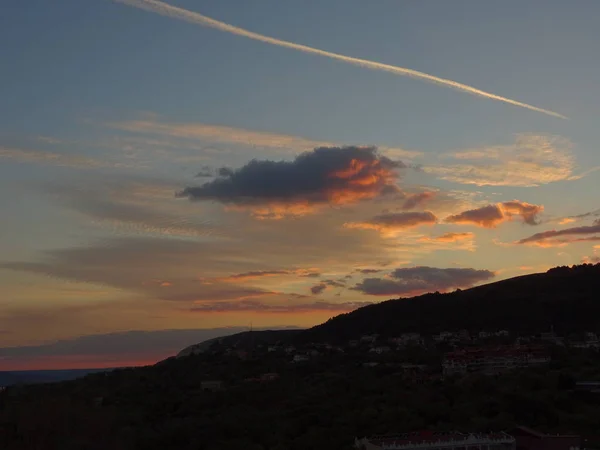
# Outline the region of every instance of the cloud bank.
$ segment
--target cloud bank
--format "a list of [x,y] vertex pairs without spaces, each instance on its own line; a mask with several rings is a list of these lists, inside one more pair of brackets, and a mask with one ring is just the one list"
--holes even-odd
[[502,102],[552,116],[565,119],[566,117],[558,113],[484,91],[471,86],[418,71],[406,68],[348,56],[274,38],[240,28],[182,8],[177,7],[155,0],[115,0],[118,2],[166,16],[186,21],[195,24],[212,28],[258,41],[307,53],[314,54],[370,69],[389,72],[397,75],[406,76],[418,79],[448,87],[477,96]]
[[494,272],[469,268],[438,268],[421,266],[409,268],[399,268],[395,270],[386,278],[366,278],[351,289],[370,295],[383,296],[406,295],[418,295],[426,292],[445,291],[456,288],[463,288],[470,287],[480,282],[488,280],[495,276]]

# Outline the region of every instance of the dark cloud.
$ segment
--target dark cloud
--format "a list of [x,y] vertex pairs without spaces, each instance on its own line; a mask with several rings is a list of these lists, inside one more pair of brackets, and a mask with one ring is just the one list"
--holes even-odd
[[569,216],[566,218],[570,219],[574,219],[578,220],[579,219],[583,219],[591,217],[596,217],[600,216],[600,209],[577,215]]
[[435,196],[435,192],[426,191],[418,194],[409,194],[403,204],[402,209],[405,210],[409,210],[421,205],[431,199]]
[[346,282],[344,279],[340,280],[336,280],[329,279],[325,280],[322,280],[322,283],[326,284],[327,286],[334,287],[345,287],[346,283]]
[[353,289],[371,295],[391,296],[396,295],[415,295],[427,292],[438,291],[447,291],[454,288],[461,288],[470,287],[477,283],[491,279],[495,276],[494,272],[469,268],[437,268],[421,266],[410,268],[399,268],[393,271],[388,278],[368,278],[357,284]]
[[253,271],[237,274],[232,275],[228,278],[233,279],[238,279],[257,278],[270,276],[277,275],[283,275],[290,274],[290,270],[272,270],[270,271]]
[[364,222],[351,222],[344,225],[345,227],[355,229],[371,229],[376,230],[384,234],[393,233],[403,229],[415,227],[421,225],[431,225],[436,223],[437,219],[435,215],[428,211],[423,212],[413,212],[391,213],[383,214],[376,216],[369,220]]
[[382,271],[382,269],[357,269],[356,272],[363,274],[369,274],[378,273]]
[[186,188],[177,195],[195,200],[212,200],[245,208],[267,207],[273,210],[271,216],[261,209],[260,216],[275,218],[294,213],[305,214],[315,205],[352,203],[364,199],[374,198],[389,192],[396,192],[395,179],[397,175],[397,170],[406,167],[403,163],[381,156],[374,147],[322,147],[301,154],[292,161],[253,160],[244,166],[235,170],[227,169],[219,171],[219,177],[200,186]]
[[424,237],[418,240],[425,242],[443,242],[447,243],[456,242],[473,239],[475,235],[470,232],[458,232],[460,233],[452,232],[447,233],[433,237]]
[[220,177],[231,177],[234,173],[233,169],[226,167],[222,167],[218,169],[218,172],[217,172]]
[[538,214],[543,211],[543,206],[539,205],[535,205],[524,202],[513,200],[466,211],[448,217],[444,220],[449,223],[466,224],[470,224],[488,228],[493,228],[503,222],[510,220],[515,216],[520,216],[525,224],[536,225],[539,223],[537,219]]
[[308,273],[299,275],[302,277],[315,278],[322,276],[321,275],[321,273],[319,272],[310,272]]
[[312,286],[310,289],[311,293],[314,295],[318,295],[324,292],[327,288],[327,284],[323,283],[320,283],[320,284]]
[[298,313],[303,312],[307,313],[314,312],[325,312],[329,311],[335,313],[347,312],[365,306],[371,305],[373,302],[345,302],[337,303],[321,301],[306,303],[289,304],[277,305],[261,303],[262,302],[248,300],[248,301],[235,302],[200,305],[191,309],[194,312],[202,312],[207,313],[212,312],[216,313],[235,312],[253,312],[283,314],[290,313]]
[[[596,220],[592,226],[583,226],[567,228],[559,230],[550,230],[538,233],[518,241],[518,244],[529,244],[542,243],[551,239],[564,236],[575,236],[580,235],[600,233],[600,220]],[[568,239],[564,242],[570,242],[578,239]],[[585,240],[595,240],[595,238],[585,238]]]
[[501,203],[500,205],[502,208],[505,215],[510,218],[514,215],[521,216],[524,222],[529,225],[538,225],[539,223],[537,216],[543,211],[543,206],[539,205],[536,205],[518,201],[519,200],[514,200]]
[[207,165],[203,165],[195,176],[195,177],[200,178],[209,177],[213,177],[215,176],[215,172],[213,168]]
[[472,224],[488,228],[495,227],[496,225],[504,220],[504,216],[500,208],[496,205],[490,205],[480,208],[466,211],[448,217],[444,220],[449,223]]

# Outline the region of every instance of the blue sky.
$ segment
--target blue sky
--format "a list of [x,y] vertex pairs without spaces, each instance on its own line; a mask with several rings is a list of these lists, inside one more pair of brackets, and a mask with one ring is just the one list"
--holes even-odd
[[[600,106],[597,18],[600,6],[592,0],[578,2],[577,7],[557,0],[520,2],[357,0],[298,1],[180,0],[169,4],[263,35],[344,55],[421,71],[567,116],[567,120],[420,80],[297,51],[140,9],[145,0],[131,2],[58,0],[8,1],[0,20],[0,49],[6,64],[0,77],[0,280],[5,290],[0,301],[0,346],[20,346],[113,331],[206,328],[245,324],[308,326],[364,303],[429,290],[444,290],[598,258],[594,215],[568,218],[596,211],[600,156],[596,147]],[[335,173],[357,167],[378,182],[366,191],[356,189],[365,179],[343,178],[349,185],[331,187],[327,175],[314,193],[295,193],[291,180],[259,164],[260,174],[246,186],[229,177],[193,177],[201,170],[243,169],[251,159],[289,162],[288,172],[301,178],[323,173],[325,160],[317,156],[304,166],[293,163],[295,156],[314,147],[379,146],[377,156],[361,149],[353,162],[341,155]],[[486,271],[440,286],[434,272],[426,272],[420,289],[406,290],[415,280],[400,279],[394,268],[421,267]],[[355,271],[366,268],[381,271],[368,276],[387,288],[377,296]],[[177,191],[221,179],[222,185],[194,191],[192,203],[174,196]],[[244,193],[271,178],[280,182],[250,199]],[[119,260],[139,264],[156,259],[144,276]],[[493,222],[473,222],[491,207],[498,217]],[[428,192],[410,211],[402,207],[407,198]],[[519,243],[530,236],[553,230],[568,230],[559,234]],[[403,161],[405,168],[388,166],[383,158]],[[225,199],[222,186],[244,195]],[[328,282],[348,277],[341,291]],[[179,273],[169,266],[194,263]],[[315,295],[310,288],[323,284],[327,286]],[[295,253],[279,253],[285,244]]]

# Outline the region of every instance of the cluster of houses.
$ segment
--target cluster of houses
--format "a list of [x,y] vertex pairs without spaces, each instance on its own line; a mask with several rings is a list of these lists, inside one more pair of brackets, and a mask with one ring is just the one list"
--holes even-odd
[[580,436],[574,435],[550,435],[539,432],[526,427],[518,427],[510,432],[484,433],[436,432],[429,431],[413,432],[395,435],[375,436],[367,438],[355,439],[355,449],[364,450],[466,450],[584,450],[586,441]]
[[489,348],[473,348],[463,349],[451,352],[445,354],[442,363],[443,374],[446,376],[458,374],[463,374],[475,372],[492,375],[504,372],[512,369],[528,367],[544,364],[550,362],[550,357],[546,349],[542,346],[531,346],[500,346]]
[[[514,369],[543,365],[550,361],[549,346],[558,345],[579,349],[600,349],[597,333],[588,332],[566,338],[556,336],[553,331],[532,336],[513,336],[508,330],[482,331],[472,334],[465,330],[445,331],[432,335],[425,336],[418,333],[403,333],[393,337],[386,337],[375,334],[366,334],[340,345],[319,342],[296,346],[284,342],[268,345],[258,345],[252,350],[239,349],[234,346],[223,350],[225,355],[236,357],[242,360],[268,354],[288,361],[291,366],[321,361],[336,355],[345,355],[350,359],[354,358],[362,367],[391,367],[400,375],[417,383],[436,378],[473,373],[493,375]],[[423,364],[416,360],[405,360],[402,351],[410,348],[420,350],[423,355],[434,355],[438,362],[432,365]],[[278,378],[278,374],[266,374],[243,381],[251,382],[261,382],[272,381]],[[214,386],[204,389],[215,390]],[[441,360],[436,358],[441,354]]]

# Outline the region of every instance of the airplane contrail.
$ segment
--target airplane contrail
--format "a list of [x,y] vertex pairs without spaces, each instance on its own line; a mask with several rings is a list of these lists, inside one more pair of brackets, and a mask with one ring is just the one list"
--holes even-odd
[[568,119],[563,115],[558,113],[484,91],[471,86],[411,69],[348,56],[311,47],[267,36],[222,22],[192,11],[181,8],[156,0],[113,0],[116,2],[192,23],[213,28],[222,31],[227,32],[277,46],[284,47],[307,53],[315,54],[370,69],[384,71],[423,80],[445,86],[451,87],[470,94],[502,102],[563,119]]

